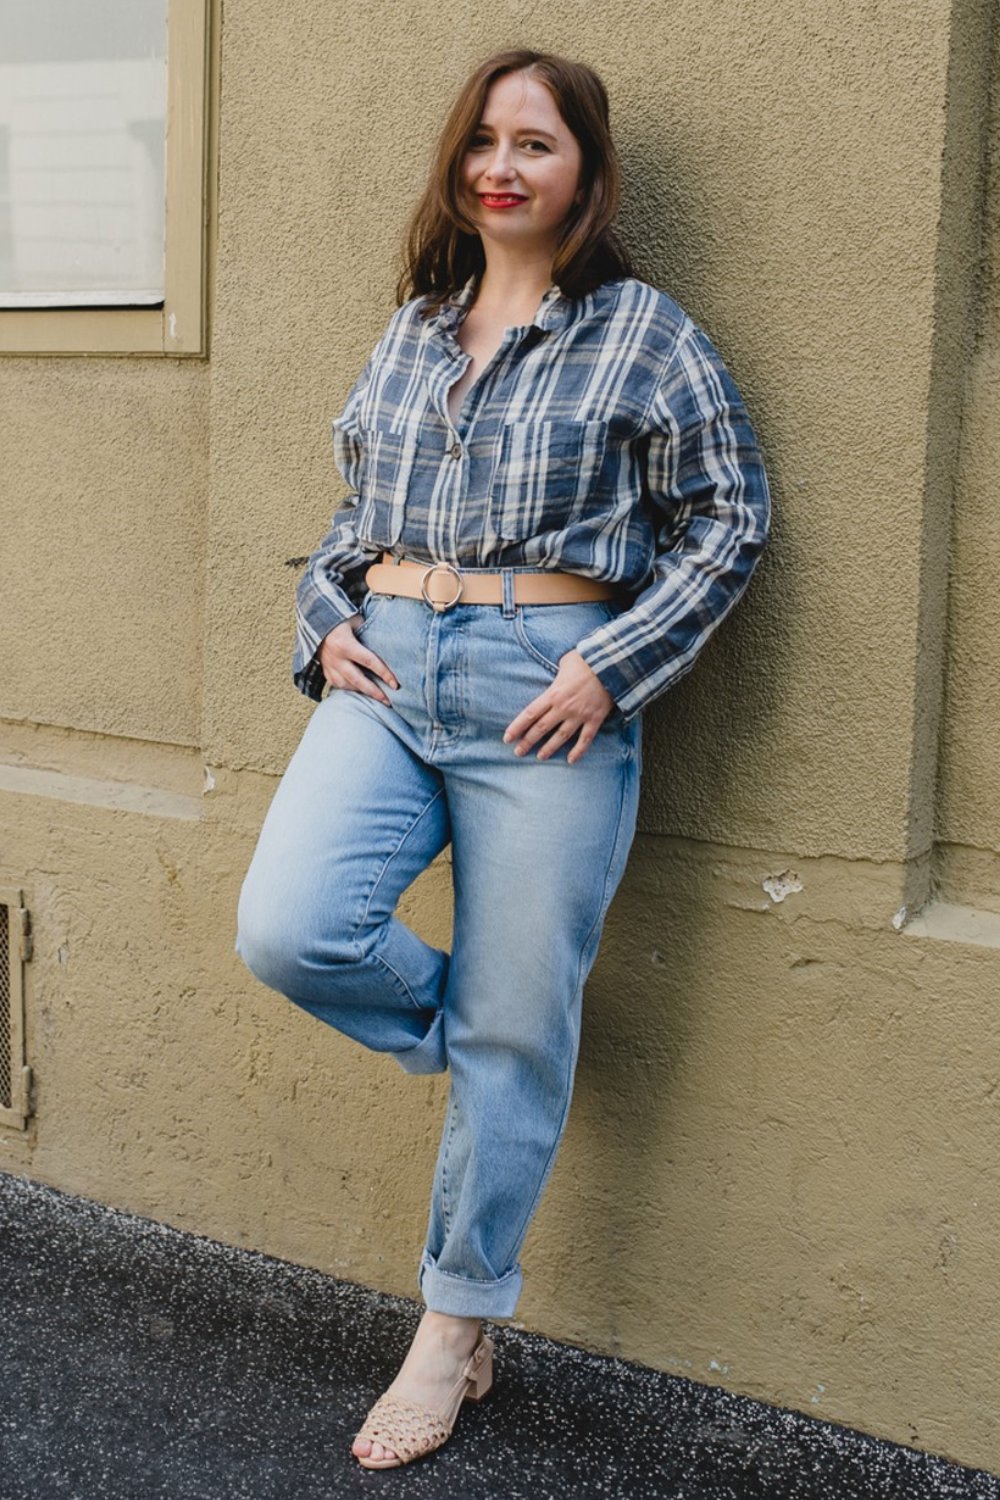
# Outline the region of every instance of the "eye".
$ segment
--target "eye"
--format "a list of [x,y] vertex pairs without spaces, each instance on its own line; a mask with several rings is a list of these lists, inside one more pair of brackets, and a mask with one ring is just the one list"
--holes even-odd
[[469,149],[482,149],[490,145],[490,139],[484,132],[477,132],[472,138],[469,143]]
[[546,143],[540,140],[528,140],[523,143],[526,149],[547,153],[550,149]]

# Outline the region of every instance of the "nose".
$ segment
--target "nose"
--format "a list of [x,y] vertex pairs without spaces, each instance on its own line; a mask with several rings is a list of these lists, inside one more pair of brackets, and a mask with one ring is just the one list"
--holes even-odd
[[501,182],[508,182],[514,174],[514,171],[510,147],[503,143],[498,143],[491,156],[487,165],[486,174],[488,178]]

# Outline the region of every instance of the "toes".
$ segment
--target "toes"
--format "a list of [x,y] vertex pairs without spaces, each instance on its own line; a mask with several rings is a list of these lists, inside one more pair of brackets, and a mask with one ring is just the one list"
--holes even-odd
[[368,1440],[362,1440],[354,1443],[352,1450],[355,1457],[370,1459],[375,1462],[382,1462],[388,1460],[397,1460],[398,1456],[395,1451],[379,1443]]

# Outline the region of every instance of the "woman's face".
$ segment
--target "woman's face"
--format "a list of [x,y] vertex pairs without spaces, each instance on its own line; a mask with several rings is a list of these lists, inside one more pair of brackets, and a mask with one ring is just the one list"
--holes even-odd
[[534,253],[543,250],[554,254],[560,229],[574,204],[584,196],[579,186],[583,156],[578,142],[566,125],[548,88],[527,71],[502,75],[489,89],[479,127],[463,160],[462,177],[467,212],[485,240]]

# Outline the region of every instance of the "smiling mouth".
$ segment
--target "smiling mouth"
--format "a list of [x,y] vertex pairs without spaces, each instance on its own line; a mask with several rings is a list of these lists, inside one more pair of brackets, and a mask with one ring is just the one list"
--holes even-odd
[[510,206],[527,200],[523,195],[510,194],[479,194],[481,201],[487,206]]

